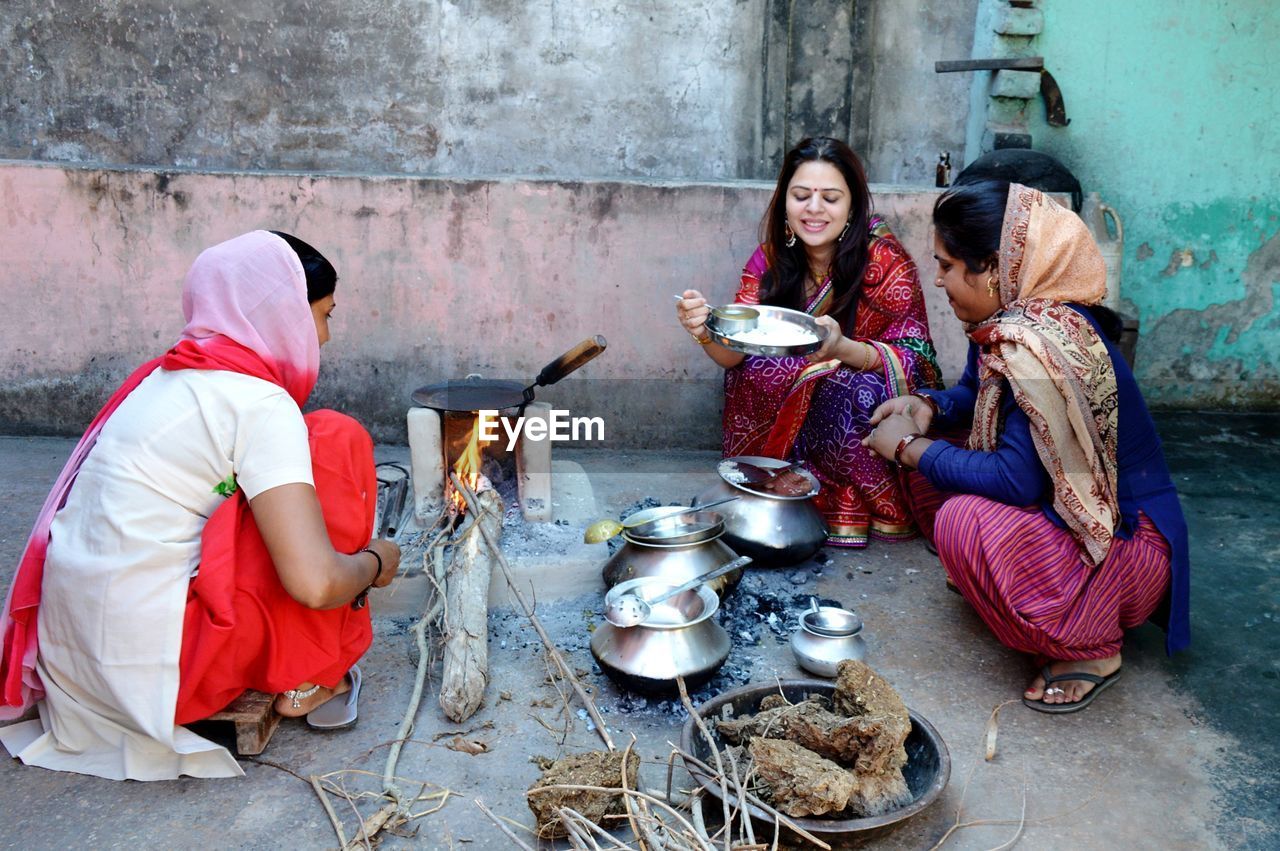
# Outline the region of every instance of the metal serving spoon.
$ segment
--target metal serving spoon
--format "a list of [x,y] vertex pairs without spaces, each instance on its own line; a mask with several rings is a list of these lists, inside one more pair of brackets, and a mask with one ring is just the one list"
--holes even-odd
[[650,600],[646,600],[633,593],[621,594],[605,607],[604,616],[612,625],[623,628],[634,627],[647,621],[652,612],[652,606],[718,577],[750,564],[753,560],[745,555],[698,576]]
[[729,461],[743,478],[737,483],[753,486],[766,484],[773,481],[781,474],[803,466],[803,462],[799,461],[789,463],[781,467],[770,468],[740,460]]
[[[584,542],[593,544],[605,542],[625,530],[641,530],[648,525],[687,513],[701,511],[741,498],[735,495],[704,504],[690,507],[670,506],[671,510],[659,513],[655,516],[647,516],[644,520],[636,522],[607,519],[596,521],[588,526],[584,533]],[[646,514],[660,511],[656,508],[647,510]]]

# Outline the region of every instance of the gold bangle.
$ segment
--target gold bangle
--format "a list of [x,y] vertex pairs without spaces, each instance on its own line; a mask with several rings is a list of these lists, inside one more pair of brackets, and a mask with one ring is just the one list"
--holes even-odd
[[700,345],[705,346],[710,344],[714,341],[710,335],[705,339],[701,338],[696,335],[691,333],[691,335]]
[[871,348],[869,344],[862,342],[861,344],[863,347],[862,351],[863,355],[860,362],[859,371],[866,371],[871,358],[870,350]]

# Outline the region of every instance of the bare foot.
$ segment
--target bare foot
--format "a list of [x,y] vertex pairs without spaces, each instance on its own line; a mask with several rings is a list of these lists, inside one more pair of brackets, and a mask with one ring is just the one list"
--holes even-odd
[[[1083,680],[1068,680],[1055,682],[1051,689],[1061,689],[1052,693],[1046,693],[1043,676],[1038,674],[1023,694],[1028,700],[1041,700],[1047,704],[1076,703],[1094,688],[1094,684]],[[1121,667],[1121,654],[1116,654],[1102,659],[1053,661],[1049,665],[1050,673],[1054,676],[1072,672],[1083,672],[1105,677],[1111,675]]]
[[[295,709],[293,699],[283,694],[278,695],[275,702],[275,709],[283,717],[299,717],[304,716],[334,696],[348,692],[351,687],[351,682],[349,677],[344,676],[338,686],[334,688],[320,686],[314,694],[298,699],[299,706]],[[306,682],[297,686],[295,690],[304,692],[313,687],[314,683]]]

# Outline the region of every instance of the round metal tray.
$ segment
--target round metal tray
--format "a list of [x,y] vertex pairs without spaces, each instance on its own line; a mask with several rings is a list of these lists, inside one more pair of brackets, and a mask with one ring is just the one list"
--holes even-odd
[[[724,482],[739,491],[772,500],[792,501],[809,499],[819,493],[821,486],[814,474],[804,467],[796,467],[795,471],[810,483],[810,490],[803,494],[780,494],[759,489],[751,486],[745,482],[735,481],[730,472],[733,462],[742,461],[764,469],[775,469],[788,466],[789,462],[764,456],[736,456],[722,459],[717,464],[717,473]],[[716,498],[711,496],[707,501]]]
[[751,305],[759,314],[758,324],[773,322],[784,322],[798,327],[815,335],[817,339],[810,343],[790,346],[768,345],[741,341],[726,333],[713,312],[707,319],[706,326],[714,342],[728,349],[746,354],[775,357],[808,355],[819,350],[826,337],[826,330],[817,324],[814,317],[804,312],[768,305]]
[[[904,744],[908,759],[902,773],[912,796],[912,802],[878,816],[847,818],[815,816],[791,817],[791,821],[811,833],[820,836],[846,838],[861,843],[887,834],[906,820],[927,808],[941,795],[949,779],[951,763],[948,748],[937,731],[923,716],[908,708],[912,729]],[[834,692],[835,684],[829,681],[805,679],[743,686],[712,699],[698,707],[698,712],[709,724],[718,746],[723,746],[713,722],[720,717],[737,717],[757,711],[764,695],[781,692],[790,702],[801,702],[811,694],[820,694],[829,698]],[[705,763],[713,763],[710,746],[690,718],[684,725],[681,735],[681,748]],[[720,800],[722,792],[719,782],[700,769],[690,766],[690,772],[713,800]],[[774,825],[774,820],[753,803],[746,807],[756,822],[767,829]]]

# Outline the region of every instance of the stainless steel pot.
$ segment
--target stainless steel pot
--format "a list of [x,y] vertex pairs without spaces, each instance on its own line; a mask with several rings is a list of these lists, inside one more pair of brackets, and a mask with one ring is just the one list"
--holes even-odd
[[[797,563],[810,557],[825,544],[827,533],[825,523],[812,498],[821,489],[817,479],[807,470],[798,467],[797,472],[812,483],[808,494],[789,496],[755,490],[729,480],[722,472],[719,481],[695,498],[694,505],[702,504],[737,493],[741,498],[718,509],[725,517],[724,541],[738,554],[750,556],[760,565],[784,566]],[[755,456],[740,456],[734,459],[770,469],[787,466],[787,462],[771,458]]]
[[[602,620],[594,631],[590,644],[592,654],[605,672],[627,688],[644,693],[666,693],[676,689],[676,676],[682,676],[691,688],[708,680],[724,663],[732,647],[728,634],[713,618],[720,599],[707,583],[654,606],[650,618],[640,625],[623,628]],[[653,599],[677,586],[679,582],[647,577],[622,582],[610,589],[605,598],[606,607],[621,594],[633,593],[644,599]]]
[[[670,581],[672,587],[706,572],[737,557],[737,553],[720,539],[725,530],[724,517],[716,511],[682,515],[689,525],[672,530],[675,543],[667,544],[659,537],[636,537],[626,530],[622,534],[625,544],[603,565],[602,574],[606,586],[610,588],[628,580],[649,577]],[[742,570],[738,569],[707,583],[715,593],[722,597],[741,580]],[[698,529],[695,533],[682,532],[684,528]]]
[[832,678],[836,677],[839,663],[846,659],[864,660],[866,655],[866,643],[862,634],[863,622],[853,611],[835,607],[819,607],[815,606],[801,615],[799,628],[794,632],[791,641],[791,648],[800,667],[809,672],[820,676]]

